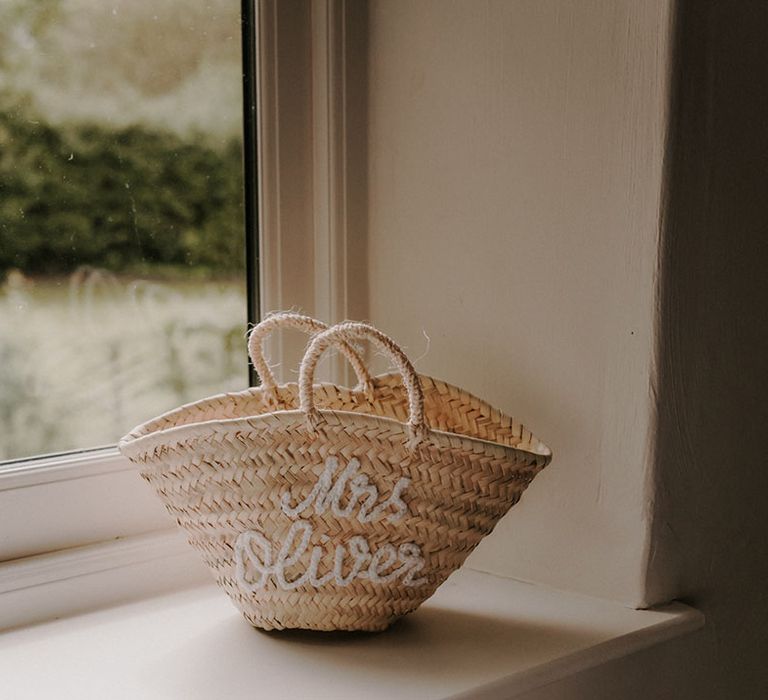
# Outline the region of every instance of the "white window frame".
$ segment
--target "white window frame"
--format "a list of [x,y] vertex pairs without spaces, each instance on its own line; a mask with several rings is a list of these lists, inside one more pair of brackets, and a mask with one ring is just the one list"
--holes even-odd
[[[359,191],[365,188],[365,128],[352,128],[365,122],[364,102],[356,91],[366,86],[360,73],[366,70],[356,42],[367,4],[337,0],[315,0],[311,3],[282,3],[278,0],[256,0],[259,14],[259,138],[260,232],[259,242],[261,311],[296,307],[328,321],[364,317],[367,311],[365,256],[354,233],[365,225],[365,202]],[[111,448],[21,461],[0,467],[0,513],[4,515],[0,539],[0,629],[208,580],[208,574],[147,485],[139,477],[137,468]],[[622,635],[615,646],[600,644],[590,666],[623,656],[663,639],[647,636],[633,645]],[[664,639],[697,628],[704,620],[697,613],[681,611],[676,623],[664,631]],[[292,336],[272,338],[271,357],[280,361],[290,355]],[[329,368],[334,379],[346,382],[348,370],[340,363]],[[576,670],[571,656],[561,668]]]
[[[350,275],[347,263],[356,240],[347,231],[362,224],[363,210],[355,207],[349,193],[356,183],[349,173],[364,166],[358,151],[350,147],[347,126],[355,106],[348,99],[348,73],[357,69],[349,51],[350,24],[365,21],[360,6],[340,0],[322,0],[305,4],[281,3],[277,0],[256,0],[258,20],[257,71],[259,86],[258,168],[259,172],[259,291],[261,311],[295,307],[331,322],[359,314],[365,300],[353,291],[361,289],[360,271]],[[110,447],[9,462],[0,467],[0,512],[4,517],[0,540],[0,628],[61,614],[93,604],[112,602],[145,593],[205,580],[205,574],[155,495],[140,478],[136,467]],[[284,358],[304,341],[299,338],[272,338],[271,358]],[[349,371],[340,361],[329,368],[332,377],[346,382]],[[96,596],[99,575],[111,590]],[[64,592],[73,580],[92,584]]]

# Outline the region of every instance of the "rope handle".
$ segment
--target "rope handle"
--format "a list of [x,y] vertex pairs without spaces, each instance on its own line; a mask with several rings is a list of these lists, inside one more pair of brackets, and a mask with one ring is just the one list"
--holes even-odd
[[[261,379],[262,387],[267,394],[274,394],[278,384],[264,356],[264,341],[275,330],[279,328],[292,328],[313,335],[317,334],[328,329],[328,325],[311,317],[291,312],[278,312],[268,316],[253,328],[248,337],[248,353],[251,361]],[[357,351],[347,342],[343,341],[337,344],[340,350],[348,360],[356,373],[359,382],[356,389],[368,393],[372,392],[372,381],[367,368]]]
[[407,425],[410,436],[409,446],[414,447],[425,437],[428,431],[424,416],[424,400],[420,380],[411,362],[399,346],[388,336],[368,324],[356,322],[343,322],[314,336],[311,340],[300,365],[299,384],[299,408],[306,416],[308,426],[312,431],[322,419],[321,415],[314,403],[314,374],[319,359],[329,347],[354,340],[366,339],[372,342],[385,352],[393,360],[399,371],[408,396],[409,408],[409,419]]

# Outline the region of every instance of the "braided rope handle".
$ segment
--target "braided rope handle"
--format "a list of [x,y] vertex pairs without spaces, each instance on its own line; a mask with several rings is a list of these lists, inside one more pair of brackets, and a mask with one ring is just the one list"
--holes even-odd
[[408,396],[409,408],[409,419],[407,425],[410,436],[409,446],[413,447],[425,437],[428,431],[424,415],[424,400],[420,380],[411,362],[399,346],[388,336],[368,324],[356,322],[343,322],[314,336],[310,342],[300,365],[299,384],[299,408],[306,415],[308,426],[313,430],[323,419],[314,404],[314,374],[319,359],[328,348],[334,345],[354,340],[365,339],[371,341],[390,356],[399,370]]
[[[248,337],[248,351],[250,359],[260,378],[264,391],[273,395],[278,384],[264,356],[264,340],[275,330],[279,328],[292,328],[313,335],[329,329],[327,324],[311,317],[291,312],[280,312],[268,316],[252,329]],[[372,389],[372,381],[367,368],[357,351],[347,342],[339,342],[338,346],[340,350],[348,360],[356,373],[359,383],[357,389],[369,393]]]

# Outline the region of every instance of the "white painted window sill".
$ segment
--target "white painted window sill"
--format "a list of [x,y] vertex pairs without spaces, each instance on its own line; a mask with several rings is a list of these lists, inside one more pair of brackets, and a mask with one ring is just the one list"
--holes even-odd
[[16,630],[0,634],[0,675],[4,696],[18,700],[52,698],[168,699],[311,698],[358,699],[511,698],[698,628],[704,623],[700,613],[679,603],[654,611],[634,611],[610,602],[555,591],[464,569],[451,577],[421,609],[380,634],[262,633],[248,626],[221,591],[207,585]]

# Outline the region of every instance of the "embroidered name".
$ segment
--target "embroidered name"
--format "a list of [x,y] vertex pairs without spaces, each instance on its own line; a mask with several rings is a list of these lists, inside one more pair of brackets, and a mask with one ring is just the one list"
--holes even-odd
[[[281,510],[293,519],[312,506],[316,514],[322,514],[329,508],[337,517],[350,518],[356,506],[360,503],[357,519],[363,524],[376,520],[389,509],[393,509],[387,516],[387,521],[395,523],[407,513],[407,507],[402,498],[402,494],[410,483],[410,479],[403,477],[398,480],[389,498],[383,503],[376,506],[379,496],[377,487],[369,482],[368,476],[358,472],[360,465],[359,459],[352,458],[345,469],[339,474],[334,484],[333,477],[339,465],[337,457],[328,457],[325,468],[309,495],[295,506],[290,506],[291,498],[290,493],[284,493],[281,498]],[[348,483],[350,493],[346,507],[340,504]]]
[[[319,516],[328,510],[340,518],[356,518],[361,524],[384,518],[389,522],[398,522],[408,511],[403,495],[411,480],[399,478],[388,498],[379,504],[379,491],[365,474],[359,472],[360,462],[353,458],[337,476],[338,458],[329,457],[321,474],[307,497],[293,506],[290,492],[281,496],[281,509],[284,514],[295,520],[276,553],[272,543],[261,533],[254,531],[240,533],[235,544],[236,577],[242,589],[252,592],[263,588],[271,576],[280,589],[291,590],[306,584],[318,588],[330,583],[345,587],[357,579],[365,579],[377,584],[385,584],[400,579],[405,586],[418,586],[426,582],[426,578],[417,578],[425,563],[419,546],[411,542],[394,545],[386,542],[372,552],[367,539],[358,535],[327,549],[328,537],[322,534],[320,544],[311,545],[314,529],[312,523],[299,517],[311,508]],[[304,571],[295,571],[296,566],[309,549],[309,563]]]

